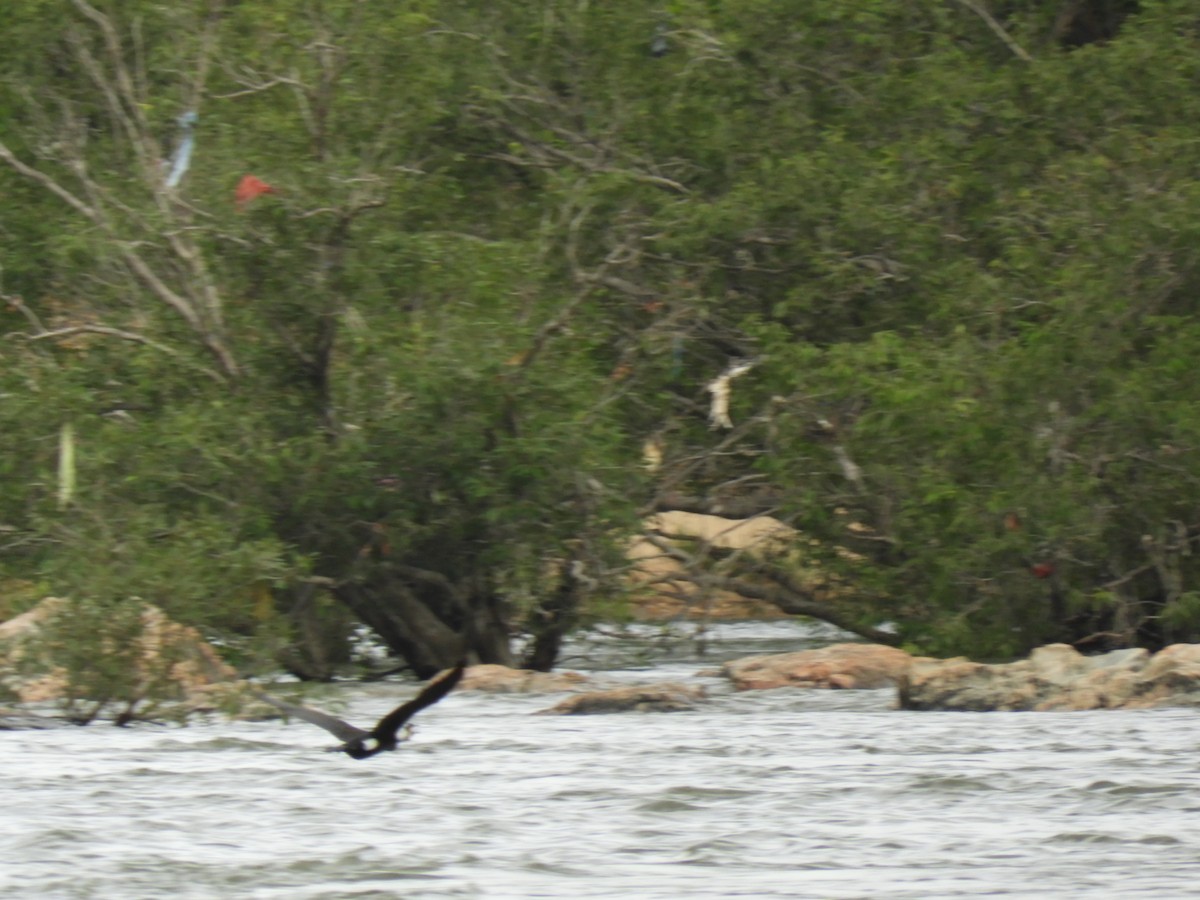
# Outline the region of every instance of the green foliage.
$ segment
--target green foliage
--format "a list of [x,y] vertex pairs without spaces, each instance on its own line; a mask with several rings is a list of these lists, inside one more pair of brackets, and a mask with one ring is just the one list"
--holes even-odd
[[1171,604],[1164,609],[1162,614],[1166,627],[1187,633],[1195,629],[1200,621],[1200,592],[1190,591],[1181,595]]
[[[310,586],[383,584],[388,615],[410,589],[455,631],[463,614],[398,572],[437,573],[478,604],[500,603],[508,620],[535,622],[554,562],[570,557],[599,574],[657,492],[700,496],[767,482],[794,523],[821,542],[815,553],[858,589],[843,605],[863,624],[894,620],[904,639],[930,650],[998,655],[1115,628],[1146,644],[1195,636],[1196,450],[1200,440],[1193,367],[1200,345],[1190,306],[1197,287],[1197,22],[1185,0],[1100,4],[1093,34],[1042,2],[1006,3],[990,24],[967,4],[890,0],[721,4],[678,1],[657,9],[596,4],[374,4],[280,0],[250,4],[109,4],[110,35],[85,15],[49,15],[46,4],[25,0],[0,11],[0,103],[8,151],[62,191],[0,160],[0,322],[0,572],[108,604],[135,593],[235,644],[253,633],[276,647]],[[743,355],[757,364],[733,385],[731,433],[708,428],[706,383]],[[160,163],[179,143],[176,116],[198,110],[194,162],[176,195],[162,189]],[[68,509],[55,508],[57,435],[67,421],[76,426],[76,492]],[[239,208],[232,190],[250,172],[277,189]],[[641,470],[640,446],[655,436],[667,450],[658,473]],[[648,47],[661,26],[669,51],[655,58]],[[1030,575],[1038,562],[1054,563],[1053,579]]]

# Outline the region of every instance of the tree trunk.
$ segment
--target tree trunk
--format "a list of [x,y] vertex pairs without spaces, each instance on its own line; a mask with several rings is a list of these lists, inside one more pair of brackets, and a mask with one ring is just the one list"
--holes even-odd
[[293,641],[278,654],[278,660],[285,669],[303,680],[328,681],[334,676],[336,669],[350,660],[349,636],[352,620],[343,607],[335,604],[323,604],[318,593],[321,589],[317,584],[305,583],[295,589],[286,599],[291,601],[285,613],[292,626]]
[[[507,623],[500,601],[490,596],[449,596],[449,582],[434,573],[423,573],[417,581],[377,569],[369,580],[340,585],[333,589],[334,595],[381,639],[392,653],[404,660],[419,678],[428,678],[462,660],[513,665]],[[435,588],[429,583],[436,580],[440,583]]]
[[561,568],[559,586],[539,610],[538,626],[535,631],[533,643],[522,664],[523,668],[539,671],[550,671],[557,661],[563,638],[575,623],[582,595],[582,585],[577,573],[578,561],[572,558],[564,561]]

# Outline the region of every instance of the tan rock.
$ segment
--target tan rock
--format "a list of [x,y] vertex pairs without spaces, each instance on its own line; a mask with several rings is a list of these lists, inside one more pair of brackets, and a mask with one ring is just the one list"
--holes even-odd
[[32,632],[49,618],[59,612],[63,607],[65,601],[56,597],[47,597],[37,605],[26,611],[5,621],[0,624],[0,641],[8,641]]
[[1150,658],[1143,673],[1145,678],[1157,678],[1169,672],[1175,672],[1191,677],[1200,677],[1200,644],[1174,644],[1165,648]]
[[1010,663],[989,665],[960,660],[916,660],[899,688],[899,706],[909,709],[976,710],[1078,710],[1116,708],[1140,708],[1174,705],[1200,705],[1200,645],[1173,645],[1152,656],[1142,648],[1118,650],[1097,656],[1083,656],[1067,644],[1055,644],[1035,649],[1027,659]]
[[642,685],[631,685],[605,690],[581,693],[565,699],[551,708],[542,711],[538,714],[552,715],[591,714],[633,711],[642,712],[666,712],[688,710],[693,708],[707,696],[703,687],[682,685],[670,682]]
[[[165,684],[169,684],[181,694],[186,705],[193,708],[212,708],[214,696],[239,680],[236,671],[222,661],[215,649],[205,641],[196,629],[173,621],[156,607],[146,604],[142,611],[142,630],[138,639],[139,681],[149,697]],[[0,657],[9,667],[20,662],[22,669],[35,671],[23,678],[9,677],[8,686],[22,703],[35,703],[60,699],[68,687],[65,673],[47,661],[42,672],[37,670],[36,644],[27,643],[55,616],[64,613],[68,608],[66,600],[50,597],[26,612],[0,624]]]
[[[722,591],[701,592],[695,584],[672,576],[683,571],[680,563],[647,538],[640,537],[631,542],[626,554],[633,566],[631,579],[635,586],[641,585],[645,588],[638,592],[634,612],[639,619],[657,621],[683,616],[698,618],[779,618],[785,615],[773,604]],[[779,520],[768,516],[739,519],[680,511],[667,511],[649,517],[644,521],[645,532],[663,535],[669,542],[682,537],[678,544],[685,551],[698,540],[718,548],[777,553],[797,541],[797,532]]]
[[909,654],[897,648],[876,644],[843,643],[817,649],[743,658],[724,663],[721,672],[731,679],[738,690],[765,689],[789,686],[810,688],[863,689],[885,687],[897,682],[907,671],[914,660]]
[[733,549],[784,547],[796,539],[798,534],[795,529],[770,516],[758,516],[746,519],[731,519],[720,516],[681,511],[677,510],[659,513],[649,517],[645,522],[647,530],[670,535],[682,535],[705,542],[715,547]]
[[502,665],[487,664],[468,667],[457,690],[472,690],[495,693],[548,693],[575,690],[590,680],[582,674],[566,671],[549,673],[510,668]]

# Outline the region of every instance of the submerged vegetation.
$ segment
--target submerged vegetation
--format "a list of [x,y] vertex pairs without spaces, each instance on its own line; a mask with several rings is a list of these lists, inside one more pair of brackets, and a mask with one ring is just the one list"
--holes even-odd
[[346,658],[354,619],[363,622],[423,677],[454,663],[466,642],[475,660],[514,664],[513,631],[531,635],[524,663],[548,669],[567,628],[620,606],[624,542],[649,512],[672,509],[778,517],[802,533],[805,558],[744,555],[701,544],[680,555],[703,590],[734,590],[862,631],[891,622],[897,641],[935,653],[1011,656],[1046,641],[1152,646],[1198,637],[1200,265],[1200,19],[1192,1],[910,0],[632,4],[415,2],[399,6],[336,0],[129,2],[9,0],[0,15],[0,575],[104,609],[137,597],[220,639],[239,665],[278,660],[305,677],[325,677]]

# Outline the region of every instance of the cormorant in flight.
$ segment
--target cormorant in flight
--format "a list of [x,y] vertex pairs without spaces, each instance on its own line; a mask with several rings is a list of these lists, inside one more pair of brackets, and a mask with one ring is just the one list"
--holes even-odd
[[365,759],[385,751],[394,751],[404,738],[398,736],[401,727],[419,711],[440,701],[458,684],[464,672],[465,662],[460,662],[456,667],[438,680],[428,685],[413,699],[398,707],[380,720],[371,731],[365,731],[331,715],[308,707],[292,704],[259,692],[260,698],[288,714],[325,729],[341,740],[343,744],[329,750],[344,752],[356,760]]

